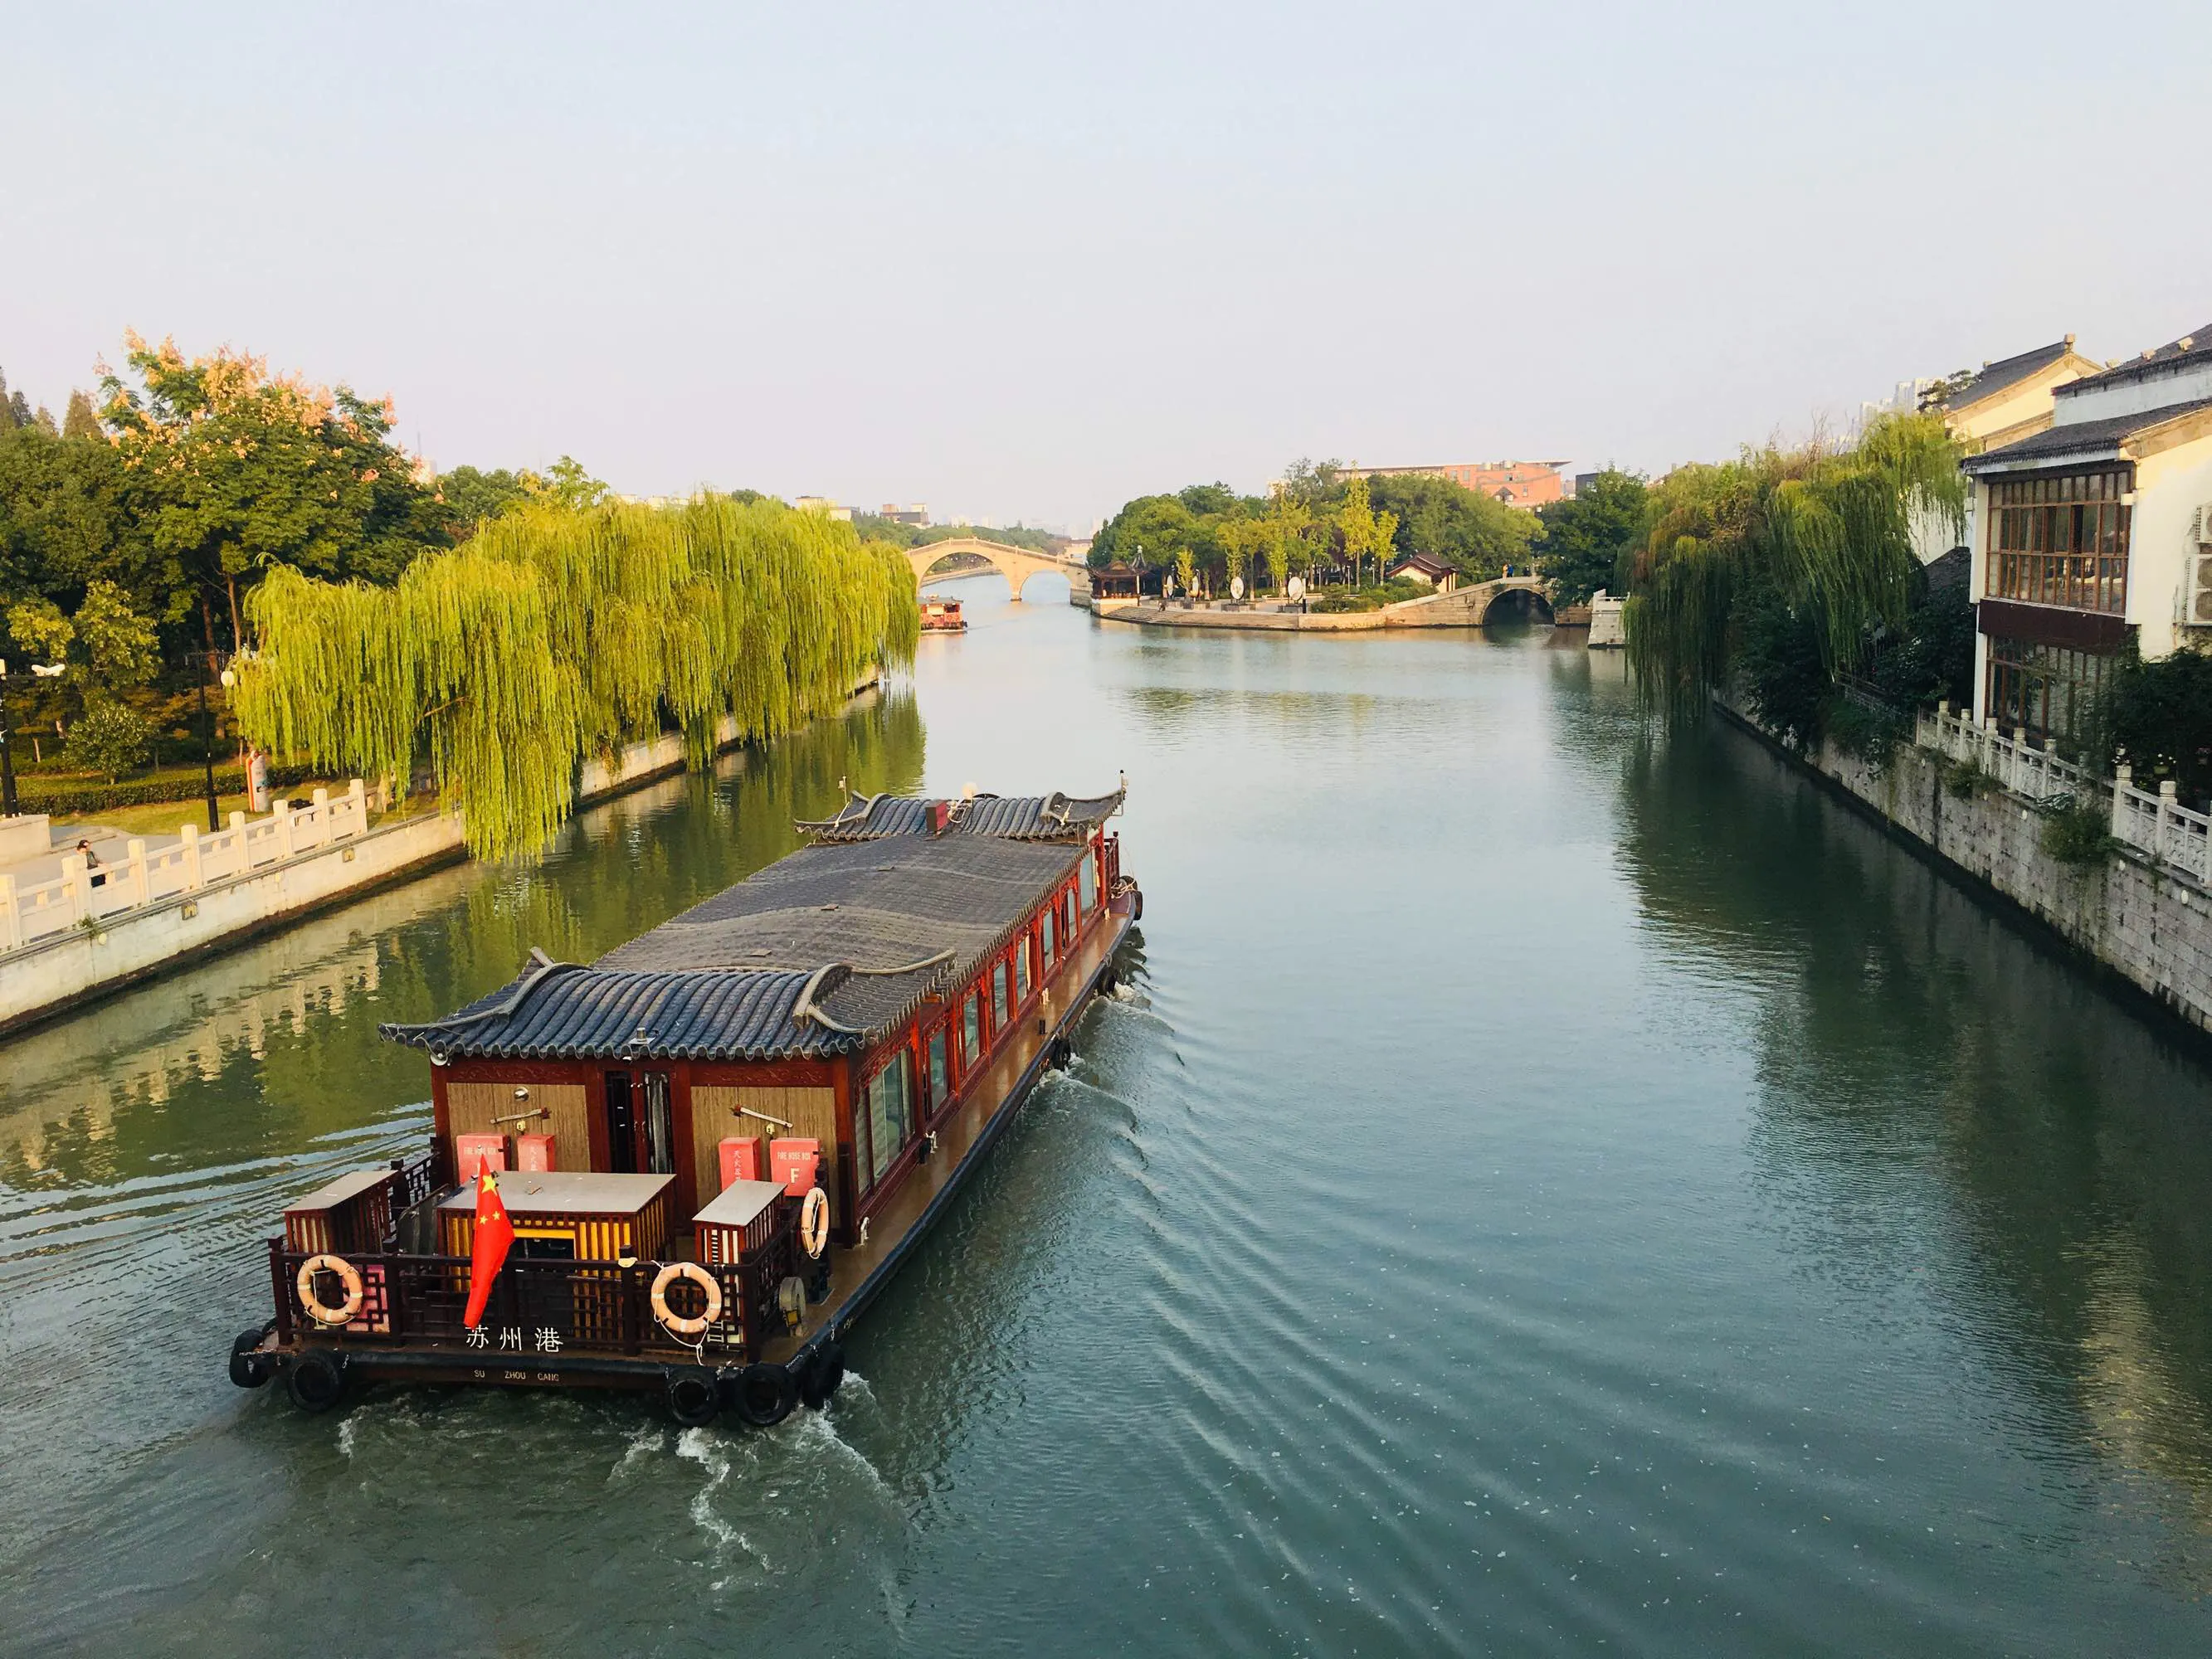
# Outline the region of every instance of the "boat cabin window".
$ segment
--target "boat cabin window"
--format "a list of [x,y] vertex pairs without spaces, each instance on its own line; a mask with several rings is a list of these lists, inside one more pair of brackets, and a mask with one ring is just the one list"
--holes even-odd
[[950,1097],[951,1085],[949,1050],[950,1043],[950,1026],[948,1023],[939,1026],[930,1037],[927,1048],[927,1109],[932,1111],[941,1110]]
[[1030,996],[1031,978],[1030,939],[1025,935],[1017,945],[1014,957],[1016,997],[1017,1003],[1025,1003]]
[[1001,1030],[1012,1018],[1012,1003],[1009,997],[1008,963],[1002,957],[994,966],[992,979],[993,988],[992,998],[994,1025]]
[[1042,960],[1048,972],[1054,959],[1056,948],[1055,910],[1048,908],[1043,916],[1041,926],[1041,939]]
[[964,1000],[963,1012],[962,1048],[962,1065],[963,1073],[978,1066],[983,1057],[979,996],[971,991]]
[[864,1190],[873,1187],[886,1174],[911,1136],[914,1128],[909,1086],[911,1055],[902,1048],[866,1086],[866,1112],[857,1122]]
[[575,1237],[572,1231],[538,1232],[518,1229],[513,1246],[514,1254],[525,1259],[574,1261],[577,1255]]
[[1078,896],[1080,911],[1086,915],[1096,906],[1097,893],[1097,863],[1094,856],[1086,856],[1079,866]]
[[605,1119],[610,1172],[670,1174],[675,1173],[669,1077],[665,1073],[612,1071],[605,1073]]

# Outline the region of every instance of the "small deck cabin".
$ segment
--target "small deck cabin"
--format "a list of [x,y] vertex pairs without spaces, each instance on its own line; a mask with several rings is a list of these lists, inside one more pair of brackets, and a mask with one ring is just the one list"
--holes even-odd
[[961,600],[937,594],[926,594],[921,598],[921,628],[923,632],[964,632],[967,629]]
[[[1105,825],[1122,796],[921,799],[853,795],[831,818],[799,823],[807,846],[587,965],[532,955],[516,980],[441,1020],[381,1028],[429,1056],[434,1138],[424,1156],[340,1178],[290,1206],[269,1255],[276,1318],[233,1350],[233,1377],[249,1385],[281,1368],[303,1406],[334,1401],[347,1368],[462,1380],[613,1386],[657,1385],[672,1349],[703,1369],[709,1414],[721,1366],[743,1368],[751,1420],[771,1421],[810,1385],[785,1375],[786,1362],[824,1385],[817,1352],[890,1271],[1048,1062],[1141,906]],[[494,1169],[515,1234],[488,1317],[509,1347],[528,1335],[537,1346],[507,1370],[465,1352],[487,1344],[462,1325],[481,1167]],[[826,1206],[826,1242],[800,1226],[807,1202]]]

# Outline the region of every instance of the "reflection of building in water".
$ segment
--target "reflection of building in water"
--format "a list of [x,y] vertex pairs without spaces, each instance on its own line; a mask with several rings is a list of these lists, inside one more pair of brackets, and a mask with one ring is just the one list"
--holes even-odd
[[[2142,1251],[2130,1244],[2114,1244],[2097,1252],[2102,1258],[2088,1274],[2081,1346],[2084,1362],[2079,1384],[2081,1407],[2096,1449],[2124,1470],[2155,1477],[2189,1504],[2196,1530],[2212,1535],[2212,1416],[2180,1379],[2160,1342],[2160,1322],[2142,1292],[2154,1270]],[[2212,1589],[2212,1562],[2200,1559],[2191,1565],[2191,1587],[2198,1595]]]
[[346,949],[271,982],[262,978],[267,962],[256,962],[255,982],[208,1004],[205,985],[198,987],[188,1017],[146,1033],[118,1052],[88,1051],[78,1021],[34,1032],[11,1045],[9,1097],[0,1116],[0,1139],[31,1170],[44,1168],[46,1136],[52,1126],[67,1121],[83,1138],[97,1141],[112,1134],[118,1111],[134,1105],[165,1106],[176,1089],[190,1080],[214,1083],[238,1055],[264,1059],[272,1031],[299,1031],[313,1018],[330,1021],[343,1014],[349,1001],[377,990],[380,975],[379,951],[374,939],[356,938]]

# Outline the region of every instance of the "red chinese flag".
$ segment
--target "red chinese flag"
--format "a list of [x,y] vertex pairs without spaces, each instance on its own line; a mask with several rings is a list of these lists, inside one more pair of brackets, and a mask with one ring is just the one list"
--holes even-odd
[[500,1195],[487,1159],[480,1163],[470,1280],[470,1292],[465,1316],[465,1326],[474,1330],[481,1322],[495,1280],[502,1267],[514,1237],[514,1230]]

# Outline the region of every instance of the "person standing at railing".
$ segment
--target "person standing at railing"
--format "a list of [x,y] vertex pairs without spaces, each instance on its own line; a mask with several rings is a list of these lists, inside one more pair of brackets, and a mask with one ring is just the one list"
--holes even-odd
[[88,840],[81,838],[75,849],[83,856],[89,879],[89,885],[97,888],[105,884],[107,877],[100,872],[100,862]]

